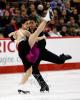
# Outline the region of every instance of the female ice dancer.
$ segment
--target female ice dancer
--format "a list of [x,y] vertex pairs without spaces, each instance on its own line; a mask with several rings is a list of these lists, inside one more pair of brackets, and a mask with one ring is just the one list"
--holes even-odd
[[[46,38],[45,37],[45,36],[38,37],[40,33],[44,30],[45,27],[47,22],[50,21],[50,10],[49,8],[46,15],[43,19],[43,20],[39,26],[33,34],[26,30],[26,29],[28,26],[28,21],[24,20],[22,22],[22,27],[18,30],[9,34],[9,36],[12,40],[14,39],[16,43],[17,44],[19,57],[20,57],[22,61],[26,72],[25,73],[23,77],[21,82],[19,83],[22,85],[22,87],[25,82],[26,81],[27,81],[29,76],[31,75],[32,71],[32,67],[33,65],[37,60],[40,54],[40,50],[37,44],[38,42],[39,41]],[[20,89],[19,88],[18,92],[22,92],[26,93],[26,91],[24,91]]]

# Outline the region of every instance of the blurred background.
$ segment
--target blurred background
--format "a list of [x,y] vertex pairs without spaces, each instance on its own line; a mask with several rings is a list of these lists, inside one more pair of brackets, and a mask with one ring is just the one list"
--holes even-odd
[[[80,36],[80,0],[0,0],[0,37],[8,38],[8,35],[9,33],[14,31],[20,28],[21,20],[23,19],[27,19],[31,16],[33,16],[36,20],[37,26],[36,24],[36,28],[41,21],[41,18],[44,17],[48,8],[51,7],[53,11],[54,15],[54,19],[53,19],[49,22],[47,24],[44,30],[44,31],[46,35],[46,36],[51,37],[55,37],[72,36]],[[30,23],[30,25],[33,24],[32,27],[34,27],[34,23]]]

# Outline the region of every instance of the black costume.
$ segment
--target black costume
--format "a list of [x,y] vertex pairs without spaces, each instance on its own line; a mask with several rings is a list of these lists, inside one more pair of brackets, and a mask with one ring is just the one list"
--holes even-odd
[[[26,58],[26,55],[29,54],[30,50],[31,50],[28,42],[28,37],[27,39],[20,42],[18,46],[18,50],[19,56],[21,59],[24,65],[25,71],[28,70],[32,65],[32,73],[35,78],[38,82],[41,87],[40,91],[46,91],[44,90],[49,91],[49,88],[47,84],[42,77],[38,68],[39,65],[41,60],[47,61],[58,64],[62,64],[66,61],[65,60],[71,59],[71,56],[70,55],[66,55],[62,54],[59,56],[58,56],[55,54],[49,51],[45,48],[46,44],[46,41],[44,39],[39,41],[38,41],[37,45],[40,51],[40,53],[38,57],[38,58],[35,63],[33,63],[29,62]],[[39,35],[42,36],[44,33],[43,32]]]
[[[40,63],[41,59],[42,60],[54,63],[58,64],[62,64],[66,61],[64,60],[71,59],[71,56],[62,54],[59,56],[58,56],[55,54],[51,52],[45,48],[46,44],[46,42],[44,39],[40,41],[39,40],[38,45],[40,49],[40,55],[38,59],[33,65],[32,67],[33,71],[32,73],[33,75],[36,79],[41,87],[40,91],[46,91],[44,90],[49,91],[49,87],[48,86],[42,77],[39,71],[38,67]],[[40,35],[40,36],[44,35],[43,31]]]

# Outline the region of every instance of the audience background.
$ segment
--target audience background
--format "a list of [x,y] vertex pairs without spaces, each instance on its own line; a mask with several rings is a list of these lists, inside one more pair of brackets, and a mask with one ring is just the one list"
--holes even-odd
[[44,17],[48,8],[51,7],[53,10],[54,15],[54,19],[53,19],[49,22],[47,24],[44,30],[48,35],[47,36],[53,37],[54,35],[54,37],[71,36],[80,36],[80,0],[0,0],[0,37],[4,37],[7,38],[9,33],[14,31],[20,28],[21,22],[23,19],[27,19],[31,16],[32,16],[36,19],[37,25],[41,22],[42,17]]

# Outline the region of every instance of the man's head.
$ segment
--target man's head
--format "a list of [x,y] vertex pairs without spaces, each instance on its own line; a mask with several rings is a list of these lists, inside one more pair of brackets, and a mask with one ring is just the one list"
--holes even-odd
[[34,17],[30,17],[29,20],[29,28],[34,30],[37,26],[36,18]]

